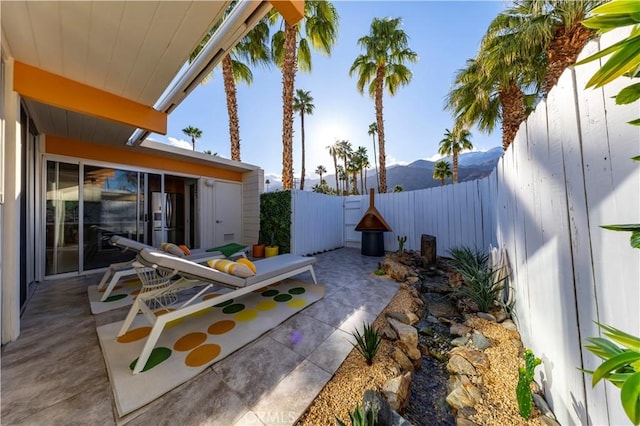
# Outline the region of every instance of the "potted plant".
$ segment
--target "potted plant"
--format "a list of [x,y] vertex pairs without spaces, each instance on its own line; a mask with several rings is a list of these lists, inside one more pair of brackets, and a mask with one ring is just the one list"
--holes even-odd
[[269,245],[265,247],[265,257],[270,257],[277,256],[279,251],[279,247],[275,244],[275,234],[273,231],[271,234],[271,240]]
[[265,256],[265,244],[259,243],[257,244],[253,244],[252,247],[252,257],[257,258],[264,258]]

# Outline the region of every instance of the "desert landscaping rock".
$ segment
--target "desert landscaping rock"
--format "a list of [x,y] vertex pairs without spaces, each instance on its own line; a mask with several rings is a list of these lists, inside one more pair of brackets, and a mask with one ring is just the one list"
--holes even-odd
[[392,409],[400,412],[407,399],[411,380],[411,373],[407,372],[401,376],[393,378],[385,383],[383,386],[383,392]]
[[495,318],[496,320],[496,322],[500,323],[507,319],[507,315],[503,309],[500,309],[490,312]]
[[464,417],[457,417],[456,420],[456,426],[479,426],[478,424]]
[[398,337],[397,333],[393,330],[389,324],[385,324],[384,326],[380,328],[379,332],[381,336],[385,339],[393,341],[398,339]]
[[431,293],[427,293],[425,296],[427,304],[427,308],[430,314],[436,317],[442,317],[452,319],[460,316],[458,310],[453,306],[451,302],[447,296],[440,295]]
[[391,326],[398,335],[399,341],[404,344],[408,348],[417,348],[418,338],[418,334],[416,328],[409,325],[401,322],[392,318],[389,318],[388,321]]
[[492,322],[497,322],[497,319],[492,315],[488,313],[480,312],[478,312],[477,315],[478,317],[486,320]]
[[392,424],[393,422],[392,410],[389,404],[380,393],[370,390],[366,390],[363,396],[362,408],[365,412],[371,410],[376,413],[376,424]]
[[464,347],[462,348],[454,348],[450,353],[461,356],[474,366],[474,368],[478,368],[489,369],[489,360],[487,356],[484,352],[476,350],[469,348]]
[[477,372],[473,365],[467,360],[461,356],[456,354],[452,356],[447,364],[447,371],[454,374],[469,375],[476,375]]
[[472,340],[473,344],[477,349],[482,350],[483,350],[491,346],[490,340],[480,333],[476,331],[472,334]]
[[449,405],[456,409],[460,409],[466,407],[473,407],[482,401],[482,396],[480,391],[477,387],[470,383],[462,383],[457,387],[447,396],[446,400]]
[[554,419],[548,416],[542,415],[538,417],[538,418],[543,425],[548,426],[560,426],[560,424]]
[[540,411],[543,415],[555,420],[555,416],[548,405],[546,401],[541,395],[537,393],[533,393],[533,400],[536,406]]
[[403,348],[403,349],[410,360],[412,360],[416,366],[417,368],[420,364],[420,360],[422,356],[422,354],[420,350],[416,347],[417,348]]
[[393,311],[393,312],[386,313],[387,317],[395,319],[405,324],[413,325],[419,322],[419,318],[412,312],[405,311],[399,312]]
[[452,323],[450,327],[450,334],[454,336],[461,336],[459,337],[465,336],[472,331],[472,328],[462,324],[456,323]]
[[517,327],[513,321],[509,319],[502,321],[501,325],[508,330],[515,331],[517,331]]
[[458,337],[454,339],[451,341],[451,345],[455,346],[456,347],[461,347],[466,345],[469,340],[468,337],[462,336],[464,337]]
[[408,371],[413,373],[414,369],[414,365],[408,357],[400,348],[397,347],[393,349],[390,356],[393,360],[397,362],[401,369],[403,373]]

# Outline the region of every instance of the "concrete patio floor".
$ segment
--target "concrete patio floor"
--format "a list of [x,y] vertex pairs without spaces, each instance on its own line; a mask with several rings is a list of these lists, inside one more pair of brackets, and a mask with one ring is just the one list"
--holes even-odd
[[[86,287],[100,280],[100,274],[46,282],[40,285],[22,317],[21,335],[18,340],[3,346],[1,354],[1,388],[0,423],[4,425],[94,424],[105,425],[126,424],[137,425],[293,425],[321,390],[352,349],[350,333],[364,321],[372,322],[386,306],[398,289],[397,282],[371,275],[381,258],[361,256],[358,249],[344,248],[317,255],[315,270],[318,281],[328,288],[325,297],[234,353],[209,367],[189,381],[175,388],[158,399],[123,418],[118,419],[105,365],[95,329],[99,325],[122,320],[128,309],[124,308],[94,316],[90,313]],[[299,342],[290,338],[294,330],[305,337]],[[305,273],[295,278],[311,281],[311,274]]]

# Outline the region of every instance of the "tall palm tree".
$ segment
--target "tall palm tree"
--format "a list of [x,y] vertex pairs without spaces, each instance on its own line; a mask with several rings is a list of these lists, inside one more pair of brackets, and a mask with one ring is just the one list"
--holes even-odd
[[376,179],[376,190],[379,191],[379,185],[380,185],[378,173],[377,159],[376,154],[377,156],[376,144],[377,124],[378,123],[374,122],[369,125],[368,134],[368,135],[372,136],[373,142],[373,155],[375,167]]
[[337,162],[338,152],[338,142],[337,140],[334,144],[327,147],[328,150],[333,159],[335,175],[336,185],[336,193],[340,193],[339,183],[338,168]]
[[314,172],[320,176],[320,184],[322,184],[323,178],[323,173],[324,175],[327,171],[327,170],[323,165],[319,165]]
[[343,182],[342,188],[339,187],[338,194],[346,194],[345,184],[344,183],[346,179],[346,174],[345,170],[342,165],[338,165],[336,171],[336,175],[338,180],[342,182]]
[[[253,82],[253,75],[250,66],[261,65],[265,66],[271,63],[270,49],[268,44],[269,36],[269,26],[267,20],[263,19],[224,57],[221,64],[229,123],[229,128],[231,159],[235,161],[241,161],[240,138],[236,83],[243,82],[249,85]],[[220,20],[209,32],[194,51],[190,54],[189,62],[193,62],[202,49],[224,20]],[[232,1],[227,10],[225,16],[231,12],[238,1]]]
[[192,143],[193,147],[193,151],[195,151],[195,147],[196,139],[197,139],[201,138],[202,134],[201,130],[197,128],[192,126],[188,126],[183,129],[182,130],[184,134],[191,138]]
[[518,39],[521,55],[535,55],[542,52],[545,57],[546,68],[542,88],[542,93],[545,98],[566,68],[574,64],[579,54],[589,40],[595,36],[595,31],[582,25],[583,21],[593,8],[607,0],[519,0],[499,15],[489,28],[489,33],[494,32],[500,33],[509,32],[515,34]]
[[448,129],[446,129],[444,137],[440,142],[439,154],[447,156],[452,156],[453,170],[453,183],[458,183],[458,155],[461,151],[474,149],[470,139],[472,134],[466,129],[462,128],[460,129],[454,128],[453,132]]
[[375,99],[376,120],[378,136],[380,172],[380,180],[379,191],[383,193],[387,191],[386,180],[386,169],[385,138],[383,116],[383,97],[384,87],[393,96],[398,88],[409,83],[412,77],[412,73],[404,63],[411,62],[416,62],[418,58],[417,54],[408,47],[408,36],[401,28],[401,18],[383,18],[385,19],[374,18],[371,24],[369,35],[360,38],[357,43],[366,51],[356,58],[349,71],[349,75],[358,74],[357,88],[361,94],[368,84],[368,94]]
[[[348,140],[342,140],[337,142],[337,147],[338,151],[337,153],[338,157],[342,159],[344,163],[343,169],[348,176],[349,171],[348,162],[353,151],[351,144]],[[349,183],[347,178],[345,181],[344,193],[349,193]]]
[[300,188],[300,190],[304,190],[305,168],[305,141],[304,118],[305,114],[313,114],[314,109],[313,98],[310,94],[310,91],[305,91],[297,88],[294,98],[293,110],[300,114],[301,126],[301,138],[302,158]]
[[[282,135],[283,151],[283,189],[291,189],[293,185],[293,100],[295,77],[298,66],[302,72],[311,71],[311,48],[325,54],[330,55],[332,47],[337,42],[338,14],[333,4],[327,1],[315,0],[305,0],[304,17],[302,21],[294,25],[284,22],[284,28],[274,33],[272,40],[272,54],[275,62],[282,71],[283,77],[283,131]],[[272,23],[275,24],[278,20],[278,15],[275,11],[269,15]]]
[[433,174],[433,178],[440,181],[442,186],[444,186],[446,182],[445,183],[446,178],[451,178],[452,174],[449,162],[442,160],[435,163]]
[[354,160],[357,165],[360,175],[361,190],[360,193],[364,195],[366,188],[366,170],[370,165],[368,158],[367,151],[366,147],[360,146],[354,153]]

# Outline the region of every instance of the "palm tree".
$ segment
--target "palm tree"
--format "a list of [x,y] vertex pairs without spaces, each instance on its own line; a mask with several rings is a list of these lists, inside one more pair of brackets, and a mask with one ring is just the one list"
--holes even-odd
[[368,85],[368,94],[375,99],[376,120],[378,136],[380,172],[380,178],[379,191],[383,193],[387,191],[386,182],[386,169],[385,138],[383,118],[383,94],[385,86],[390,95],[394,95],[399,86],[408,84],[411,80],[412,72],[406,67],[405,62],[416,62],[418,58],[417,54],[408,47],[408,36],[401,28],[401,18],[383,18],[385,19],[374,18],[372,22],[369,35],[360,38],[357,43],[366,51],[356,58],[349,71],[350,76],[357,72],[358,76],[357,87],[359,92],[363,93],[366,85]]
[[267,192],[269,191],[269,187],[270,183],[271,183],[269,179],[266,179],[265,183],[267,187]]
[[[353,151],[351,144],[348,140],[342,140],[337,142],[337,156],[343,160],[344,164],[343,170],[348,174],[349,170],[348,163],[350,157]],[[349,183],[347,178],[345,181],[344,193],[349,193]]]
[[336,175],[338,180],[343,182],[343,184],[342,189],[339,189],[337,193],[340,194],[342,193],[343,195],[346,194],[346,191],[344,183],[346,181],[346,177],[347,175],[342,165],[338,165],[336,171]]
[[[311,71],[311,47],[330,56],[332,47],[337,42],[338,14],[333,4],[327,1],[313,0],[305,0],[303,21],[293,25],[284,21],[284,30],[280,29],[272,36],[272,55],[283,75],[283,131],[282,135],[283,151],[283,189],[291,189],[293,184],[293,160],[292,156],[293,126],[293,98],[296,72],[299,66],[301,71],[306,72]],[[269,14],[271,20],[274,25],[279,18],[276,12]],[[302,27],[304,25],[304,38]]]
[[193,147],[193,151],[195,151],[195,147],[196,139],[198,139],[202,136],[202,132],[201,130],[197,128],[192,126],[189,126],[181,130],[191,139]]
[[605,0],[520,0],[500,14],[490,27],[489,32],[503,33],[508,32],[513,33],[518,39],[521,54],[532,56],[541,52],[545,57],[546,67],[542,89],[545,98],[566,68],[574,64],[579,54],[589,40],[595,36],[595,31],[582,25],[582,22],[595,7],[605,2]]
[[361,146],[360,145],[353,155],[353,160],[357,166],[360,176],[361,189],[360,193],[364,194],[366,189],[366,170],[370,165],[368,158],[367,151],[366,147]]
[[441,186],[444,186],[446,178],[451,178],[452,174],[449,162],[442,160],[435,163],[433,174],[433,178],[437,180],[439,179],[441,183]]
[[377,133],[377,124],[378,123],[374,122],[369,125],[368,134],[372,136],[373,142],[373,155],[375,167],[376,177],[376,186],[377,186],[376,190],[379,191],[379,184],[380,184],[378,175],[377,156],[376,158],[377,153],[376,146],[376,139],[375,137]]
[[319,165],[314,172],[320,176],[320,184],[322,184],[323,178],[323,173],[324,175],[327,171],[326,169],[323,165]]
[[301,136],[302,158],[300,190],[304,190],[305,166],[305,142],[304,119],[305,114],[313,114],[314,109],[313,100],[314,100],[309,91],[305,91],[297,88],[294,98],[293,111],[300,113],[301,127]]
[[463,128],[461,129],[454,128],[453,132],[448,129],[446,129],[444,138],[440,142],[439,155],[452,156],[453,170],[453,183],[458,183],[458,154],[463,150],[469,150],[474,149],[470,141],[471,134],[468,130]]
[[404,190],[402,186],[398,184],[394,186],[392,192],[395,193],[403,192]]
[[338,141],[337,141],[332,145],[328,146],[329,152],[333,159],[335,175],[336,183],[336,193],[340,192],[339,186],[338,167],[337,163],[338,151]]
[[[267,20],[263,19],[224,57],[221,64],[229,121],[229,128],[231,152],[231,159],[235,161],[241,161],[240,141],[236,82],[244,82],[250,85],[253,81],[253,76],[250,66],[261,65],[269,65],[271,61],[270,50],[268,45],[269,35],[269,26]],[[190,56],[189,62],[193,62],[202,49],[224,20],[220,20],[209,32]],[[238,2],[232,1],[224,16],[228,15]]]

